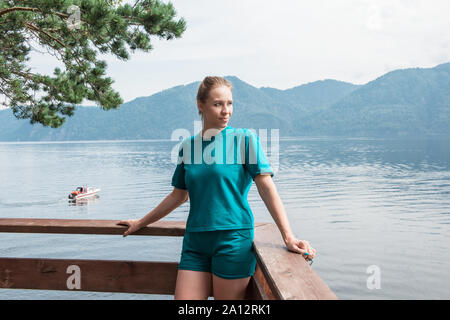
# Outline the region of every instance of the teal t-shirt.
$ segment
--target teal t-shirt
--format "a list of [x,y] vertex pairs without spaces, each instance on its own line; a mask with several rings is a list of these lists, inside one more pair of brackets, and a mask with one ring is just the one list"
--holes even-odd
[[255,133],[248,129],[238,129],[228,126],[208,140],[199,133],[186,139],[181,143],[178,155],[178,163],[174,172],[171,185],[177,188],[187,190],[189,194],[190,208],[185,231],[190,232],[220,230],[250,228],[254,227],[253,215],[247,200],[247,195],[253,179],[259,174],[266,173],[273,177],[274,173],[262,149],[259,138]]

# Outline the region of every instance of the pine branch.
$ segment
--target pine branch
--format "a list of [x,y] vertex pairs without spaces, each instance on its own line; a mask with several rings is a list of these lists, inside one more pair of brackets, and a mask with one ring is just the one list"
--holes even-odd
[[[156,35],[168,39],[181,36],[186,26],[184,19],[174,20],[175,12],[171,4],[165,4],[158,0],[138,0],[132,5],[117,5],[118,1],[67,0],[54,2],[38,0],[10,0],[5,4],[14,6],[5,9],[2,1],[0,12],[0,93],[9,100],[9,104],[15,115],[20,118],[29,118],[31,123],[39,122],[45,126],[59,127],[64,121],[63,115],[72,116],[74,106],[65,106],[64,103],[76,103],[84,98],[97,103],[104,109],[118,108],[123,102],[119,94],[112,89],[111,85],[113,81],[105,75],[106,62],[96,59],[97,53],[110,53],[121,59],[128,59],[130,49],[133,53],[137,48],[146,52],[151,51],[150,36]],[[34,43],[39,44],[46,52],[66,65],[64,72],[55,67],[54,76],[46,76],[30,72],[27,62]],[[74,16],[61,12],[75,3],[80,9],[79,24],[76,29],[69,27],[67,22]],[[40,91],[48,92],[44,97],[36,98]]]
[[41,11],[37,8],[23,7],[11,7],[13,8],[9,8],[0,10],[0,17],[11,12],[16,11]]

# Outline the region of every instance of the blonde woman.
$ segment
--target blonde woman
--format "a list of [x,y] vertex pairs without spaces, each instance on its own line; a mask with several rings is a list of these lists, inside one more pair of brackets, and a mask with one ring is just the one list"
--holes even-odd
[[313,259],[316,252],[307,241],[297,239],[292,232],[285,210],[272,178],[273,171],[262,150],[257,136],[249,130],[230,127],[228,124],[233,112],[232,84],[223,77],[206,77],[199,86],[197,97],[198,111],[204,121],[201,132],[183,141],[179,154],[179,161],[172,178],[173,191],[154,209],[139,220],[126,220],[118,222],[128,226],[124,237],[164,217],[189,199],[190,207],[178,271],[175,293],[175,299],[207,299],[212,292],[215,299],[244,299],[247,286],[256,266],[256,261],[252,246],[254,231],[253,215],[246,198],[253,180],[256,184],[259,194],[278,227],[287,248],[291,251],[304,255],[305,259]]

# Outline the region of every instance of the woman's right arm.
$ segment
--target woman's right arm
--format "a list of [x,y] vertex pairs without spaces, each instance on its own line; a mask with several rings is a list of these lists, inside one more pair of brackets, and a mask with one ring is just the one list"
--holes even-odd
[[155,208],[142,218],[138,220],[123,220],[117,223],[123,225],[127,225],[129,228],[125,231],[123,235],[124,237],[135,232],[140,229],[146,226],[159,220],[167,215],[182,204],[188,200],[188,191],[174,187],[173,191]]

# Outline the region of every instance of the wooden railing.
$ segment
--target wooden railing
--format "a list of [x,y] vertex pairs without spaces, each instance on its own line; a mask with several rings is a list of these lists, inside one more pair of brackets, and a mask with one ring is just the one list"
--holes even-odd
[[[161,294],[174,294],[178,263],[172,262],[104,260],[26,258],[0,257],[0,288],[22,289],[69,290],[108,292]],[[272,223],[261,223],[255,225],[254,249],[257,257],[257,267],[247,289],[247,299],[282,299],[338,299],[335,295],[300,255],[287,251],[276,226]],[[13,233],[45,233],[78,234],[122,235],[126,227],[117,225],[118,220],[29,219],[0,218],[0,232]],[[132,235],[159,236],[184,236],[185,222],[159,221],[137,231]]]

